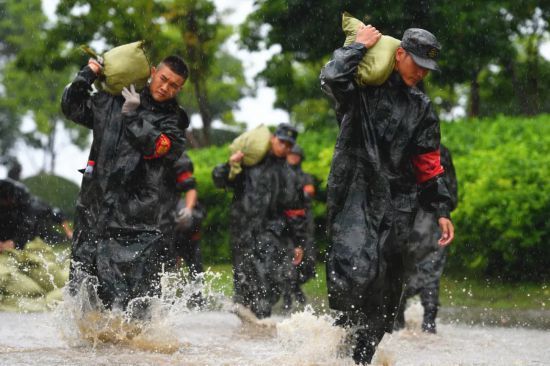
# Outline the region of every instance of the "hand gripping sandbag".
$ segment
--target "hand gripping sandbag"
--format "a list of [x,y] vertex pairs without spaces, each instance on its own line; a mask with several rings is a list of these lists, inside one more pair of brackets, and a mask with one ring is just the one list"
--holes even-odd
[[[150,64],[144,50],[143,41],[139,41],[119,46],[108,51],[102,56],[103,62],[103,69],[95,84],[97,88],[113,95],[120,95],[123,88],[128,87],[133,84],[138,91],[142,89],[146,85],[150,75]],[[82,49],[93,57],[97,58],[99,56],[86,46],[81,46]]]
[[[395,64],[395,53],[400,44],[400,40],[396,39],[392,37],[383,35],[377,43],[373,47],[369,48],[362,60],[359,63],[355,79],[359,86],[378,86],[384,83],[393,71]],[[363,24],[361,21],[355,18],[345,11],[342,17],[342,28],[346,36],[344,46],[347,46],[355,42],[356,36],[359,26]]]
[[245,166],[253,166],[259,163],[265,156],[270,149],[271,145],[270,143],[271,133],[268,128],[268,127],[262,124],[255,128],[242,134],[233,140],[233,141],[229,147],[232,154],[240,150],[244,155],[243,159],[241,163],[231,164],[231,167],[228,179],[233,180],[242,170],[241,164]]

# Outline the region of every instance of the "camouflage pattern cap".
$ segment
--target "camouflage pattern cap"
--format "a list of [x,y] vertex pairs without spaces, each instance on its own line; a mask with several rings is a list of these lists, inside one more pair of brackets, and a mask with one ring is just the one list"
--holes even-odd
[[430,70],[439,71],[439,66],[437,65],[437,61],[441,48],[441,46],[434,35],[426,30],[418,28],[408,28],[405,32],[401,41],[401,47],[407,51],[410,54],[417,65]]
[[290,142],[294,145],[296,142],[296,140],[298,133],[297,129],[293,126],[287,123],[282,123],[278,125],[274,135],[281,140]]

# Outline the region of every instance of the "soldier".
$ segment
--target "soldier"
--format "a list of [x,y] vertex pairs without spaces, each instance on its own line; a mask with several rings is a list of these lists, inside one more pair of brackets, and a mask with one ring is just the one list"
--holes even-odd
[[0,252],[5,249],[23,249],[27,242],[38,236],[48,243],[54,243],[60,241],[59,235],[55,229],[55,226],[62,229],[66,238],[70,240],[73,234],[67,219],[59,209],[52,207],[36,197],[31,195],[27,188],[21,183],[8,178],[0,181]]
[[[287,163],[294,172],[303,190],[306,224],[305,222],[306,234],[306,240],[304,244],[304,256],[302,262],[296,268],[296,272],[291,279],[291,287],[290,292],[284,294],[284,306],[286,310],[290,310],[292,303],[292,294],[299,303],[304,304],[306,300],[305,296],[300,286],[315,276],[316,250],[314,243],[314,233],[315,229],[312,208],[312,202],[316,193],[315,183],[313,177],[302,170],[301,163],[305,158],[303,150],[299,145],[295,144],[291,150],[287,157]],[[293,237],[288,239],[295,240]]]
[[[422,331],[430,333],[436,333],[436,318],[439,306],[439,286],[447,255],[447,247],[438,246],[437,240],[441,234],[434,213],[425,211],[421,206],[416,215],[412,231],[407,246],[407,251],[412,259],[410,268],[406,269],[405,288],[403,298],[404,303],[400,310],[394,325],[394,329],[401,329],[405,326],[404,310],[407,299],[419,294],[424,311],[422,326]],[[456,175],[450,152],[446,147],[440,144],[441,156],[441,164],[445,170],[444,178],[447,183],[452,202],[451,211],[456,208],[458,201]]]
[[[242,172],[233,180],[229,180],[230,164],[219,164],[213,171],[213,181],[218,188],[233,188],[234,194],[230,214],[230,229],[232,253],[234,293],[234,301],[249,308],[260,319],[271,315],[272,307],[278,300],[288,282],[288,277],[292,270],[292,263],[297,265],[303,257],[304,230],[303,226],[305,213],[300,204],[301,190],[293,173],[285,163],[286,156],[296,141],[297,130],[289,124],[280,124],[270,139],[271,148],[264,158],[255,166],[244,166]],[[240,150],[230,157],[230,163],[240,162],[245,156]],[[285,238],[288,229],[296,238],[291,247]]]
[[185,198],[178,195],[176,210],[175,226],[174,247],[177,260],[177,267],[180,268],[183,260],[188,267],[191,278],[194,279],[199,274],[204,272],[202,262],[200,249],[201,227],[202,222],[206,215],[206,211],[199,201],[196,181],[193,175],[194,171],[193,163],[187,154],[184,154],[179,162],[180,170],[178,181]]
[[159,260],[167,250],[161,226],[163,212],[162,199],[165,192],[171,191],[177,179],[173,163],[184,153],[184,132],[189,123],[186,113],[179,106],[176,99],[188,76],[188,69],[184,61],[176,56],[168,56],[156,67],[151,68],[150,83],[139,93],[131,86],[123,91],[122,96],[115,96],[103,91],[92,93],[92,85],[102,70],[102,66],[93,59],[80,71],[74,81],[66,87],[62,99],[62,110],[67,118],[92,130],[93,138],[88,164],[85,170],[77,204],[71,266],[71,290],[76,293],[82,280],[92,277],[98,280],[98,295],[105,307],[126,309],[130,300],[140,297],[157,295],[160,289],[159,280],[162,264]]
[[437,70],[437,58],[440,48],[435,36],[426,30],[415,28],[406,30],[400,45],[395,52],[395,69],[387,80],[379,86],[359,87],[355,81],[357,66],[365,54],[380,38],[381,34],[374,27],[361,25],[358,29],[355,42],[336,50],[321,72],[321,88],[334,100],[339,131],[329,175],[327,196],[329,245],[327,256],[327,283],[330,307],[341,312],[336,324],[352,328],[354,342],[353,357],[356,363],[365,364],[370,362],[385,332],[392,332],[403,288],[402,283],[405,257],[403,247],[408,238],[416,202],[416,188],[409,183],[415,181],[419,191],[419,202],[430,211],[434,211],[442,233],[439,244],[443,246],[448,245],[454,237],[454,228],[449,218],[450,198],[442,176],[444,171],[440,163],[439,143],[440,139],[439,122],[428,97],[415,87],[431,70]]

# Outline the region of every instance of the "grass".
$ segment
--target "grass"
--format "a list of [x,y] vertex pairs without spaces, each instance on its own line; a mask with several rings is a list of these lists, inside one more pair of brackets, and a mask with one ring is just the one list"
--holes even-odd
[[[522,283],[504,283],[499,281],[459,276],[447,275],[442,277],[440,295],[440,300],[443,307],[461,307],[530,310],[547,310],[550,306],[550,286],[546,284]],[[317,277],[309,281],[302,287],[309,301],[317,306],[327,305],[326,276],[324,264],[317,264]],[[212,284],[215,290],[223,292],[226,296],[231,296],[232,292],[231,265],[216,265],[209,267],[211,271],[222,275]]]

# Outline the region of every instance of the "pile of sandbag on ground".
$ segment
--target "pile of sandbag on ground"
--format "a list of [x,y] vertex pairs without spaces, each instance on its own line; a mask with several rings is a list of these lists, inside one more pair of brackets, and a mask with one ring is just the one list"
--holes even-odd
[[36,312],[49,310],[58,302],[62,300],[62,288],[68,280],[69,272],[69,262],[67,253],[55,253],[52,247],[37,238],[27,244],[23,250],[6,250],[0,253],[0,311]]

